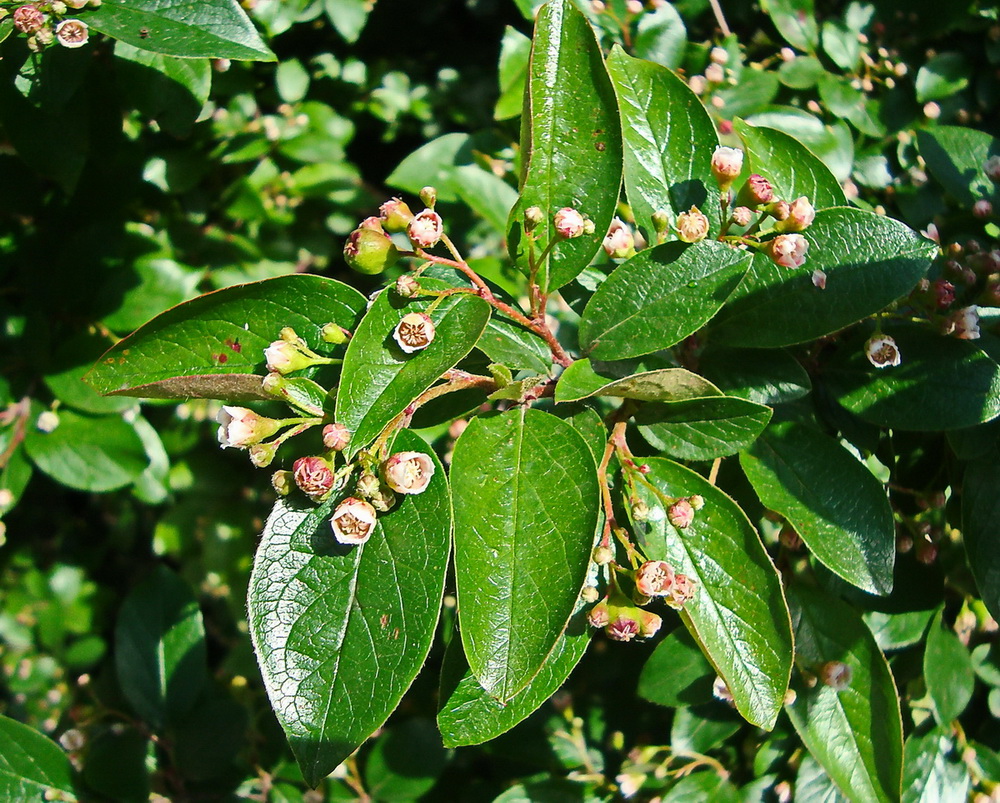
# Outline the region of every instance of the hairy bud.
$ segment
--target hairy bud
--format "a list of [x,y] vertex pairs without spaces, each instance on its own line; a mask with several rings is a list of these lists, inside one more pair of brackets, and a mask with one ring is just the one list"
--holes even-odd
[[538,206],[532,206],[525,210],[524,217],[524,227],[526,231],[533,231],[544,219],[544,214]]
[[420,285],[414,277],[408,274],[403,274],[396,279],[395,290],[398,295],[403,298],[411,298],[416,296],[420,289]]
[[347,446],[350,441],[351,434],[347,427],[339,423],[332,423],[324,426],[322,433],[323,442],[325,447],[332,451],[341,451]]
[[720,147],[714,151],[711,161],[711,171],[721,191],[725,192],[729,190],[735,180],[742,172],[744,157],[743,151],[734,148]]
[[585,233],[585,220],[582,214],[574,208],[566,207],[556,211],[554,218],[554,227],[559,236],[569,239],[581,236]]
[[774,197],[772,186],[769,181],[759,174],[751,174],[739,191],[736,198],[736,205],[755,209],[761,205],[770,203]]
[[753,211],[747,207],[743,206],[737,206],[732,211],[732,219],[735,224],[742,227],[748,226],[751,222],[753,218]]
[[42,11],[32,4],[26,4],[18,7],[13,13],[13,23],[15,28],[24,33],[34,33],[42,29],[45,24],[46,18]]
[[271,479],[272,488],[280,496],[286,496],[290,494],[294,484],[292,472],[284,470],[280,470],[273,473]]

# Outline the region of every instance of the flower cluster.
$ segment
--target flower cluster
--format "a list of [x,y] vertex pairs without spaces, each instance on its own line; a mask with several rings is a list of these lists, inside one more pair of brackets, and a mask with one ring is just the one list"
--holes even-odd
[[89,27],[84,21],[64,16],[71,10],[76,11],[101,5],[101,0],[46,0],[39,2],[23,3],[10,12],[6,9],[0,9],[0,20],[10,15],[14,29],[26,36],[28,47],[33,51],[38,52],[53,44],[58,44],[67,48],[80,48],[89,41]]

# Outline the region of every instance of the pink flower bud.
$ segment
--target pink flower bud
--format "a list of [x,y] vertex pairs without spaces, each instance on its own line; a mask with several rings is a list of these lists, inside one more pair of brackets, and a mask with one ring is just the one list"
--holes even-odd
[[730,55],[727,49],[720,46],[716,46],[711,49],[709,56],[711,62],[722,65],[725,65],[729,60]]
[[608,256],[614,259],[626,259],[635,254],[635,240],[630,228],[616,216],[612,222],[608,232],[602,244],[604,249]]
[[783,218],[775,215],[779,220],[774,229],[783,232],[796,232],[804,230],[812,223],[815,217],[815,210],[807,197],[801,196],[787,206],[787,215]]
[[935,305],[940,309],[948,308],[955,300],[955,288],[952,283],[944,279],[937,279],[931,285],[931,289]]
[[648,561],[639,567],[636,573],[636,589],[646,597],[663,596],[669,592],[674,580],[674,569],[665,561]]
[[877,368],[894,367],[901,363],[901,356],[897,344],[891,336],[885,335],[875,335],[865,343],[865,354],[870,363]]
[[597,628],[601,628],[606,627],[609,623],[609,607],[607,599],[600,602],[589,611],[587,615],[588,621],[591,626]]
[[739,176],[742,171],[744,159],[744,153],[738,149],[726,147],[719,147],[714,152],[711,161],[711,171],[718,184],[721,191],[725,192],[730,188],[734,180]]
[[584,216],[574,208],[566,207],[556,211],[554,218],[554,224],[556,231],[560,236],[568,239],[578,237],[584,234],[585,223]]
[[694,508],[687,499],[683,498],[678,500],[670,506],[667,512],[667,519],[672,526],[678,529],[686,529],[691,525],[694,519]]
[[692,506],[693,510],[698,511],[704,508],[705,504],[705,500],[703,496],[696,494],[689,497],[688,496],[688,500]]
[[56,38],[62,46],[73,49],[80,47],[87,43],[89,38],[89,29],[86,23],[75,19],[70,19],[62,21],[58,24],[55,30]]
[[843,662],[839,661],[829,661],[820,666],[819,676],[821,681],[826,685],[838,691],[842,691],[849,687],[853,676],[853,671],[851,667]]
[[412,243],[417,247],[428,248],[432,247],[438,243],[444,234],[443,221],[440,215],[432,209],[427,208],[414,216],[407,228],[407,234]]
[[782,267],[791,268],[801,267],[806,261],[806,256],[809,246],[808,240],[800,234],[780,234],[768,243],[767,252],[774,263]]
[[721,84],[725,79],[725,73],[723,68],[720,64],[714,63],[710,63],[705,69],[704,74],[707,81],[711,84]]
[[403,274],[397,278],[395,286],[396,293],[403,298],[411,298],[417,295],[420,286],[416,279],[408,274]]
[[410,222],[413,218],[413,214],[407,204],[398,198],[394,197],[381,205],[379,209],[381,221],[385,230],[391,232],[401,232],[406,230]]
[[334,485],[334,473],[329,463],[321,457],[301,457],[293,463],[293,474],[296,485],[308,496],[314,501],[320,502],[329,495]]
[[331,519],[331,526],[336,540],[340,543],[350,545],[360,545],[365,543],[370,537],[376,526],[376,510],[368,502],[351,497],[347,497],[338,505]]
[[678,214],[676,222],[678,239],[686,243],[694,243],[705,239],[709,232],[709,219],[697,207],[693,206],[688,211]]
[[246,448],[257,443],[275,434],[280,428],[279,422],[262,416],[246,408],[234,406],[223,406],[217,416],[217,421],[220,425],[218,431],[218,439],[222,447]]
[[430,316],[424,313],[415,312],[404,315],[394,331],[393,336],[400,348],[408,354],[424,349],[433,341],[435,334],[434,324]]
[[325,425],[322,431],[322,437],[324,446],[332,451],[341,451],[347,446],[350,441],[351,434],[347,427],[342,424],[336,423]]
[[1000,155],[994,155],[989,157],[983,165],[983,169],[988,178],[994,182],[1000,182]]
[[732,218],[734,223],[739,226],[744,227],[749,225],[753,218],[753,211],[747,207],[743,206],[737,206],[732,211]]
[[991,201],[984,199],[980,199],[973,204],[972,211],[973,216],[979,219],[987,219],[991,217],[993,213],[993,207]]
[[954,311],[945,322],[945,334],[951,334],[958,339],[969,340],[979,339],[980,335],[978,307],[974,306],[967,306]]
[[676,573],[672,584],[668,594],[664,598],[668,606],[678,611],[693,598],[695,594],[695,581],[687,575],[682,573]]
[[286,340],[278,340],[271,343],[264,351],[268,372],[284,375],[308,367],[312,364],[312,360],[306,355],[301,350],[297,345]]
[[760,205],[770,203],[773,199],[773,190],[769,181],[759,174],[751,174],[737,194],[736,205],[748,207],[755,210]]
[[688,80],[688,85],[694,94],[699,95],[699,96],[704,94],[707,88],[707,81],[704,75],[697,74],[691,76]]
[[13,13],[13,23],[15,28],[24,33],[33,33],[38,31],[44,26],[46,19],[45,14],[32,4],[26,4],[15,9]]
[[626,0],[626,10],[629,14],[636,15],[641,14],[644,9],[643,4],[640,0]]
[[423,492],[427,487],[435,471],[434,463],[428,455],[414,451],[406,451],[391,455],[382,466],[383,477],[389,488],[398,493],[407,494],[418,494]]

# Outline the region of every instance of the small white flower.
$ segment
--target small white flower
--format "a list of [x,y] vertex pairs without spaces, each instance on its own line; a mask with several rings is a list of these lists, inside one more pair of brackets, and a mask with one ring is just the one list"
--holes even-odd
[[891,336],[885,335],[876,335],[869,339],[865,346],[865,354],[870,363],[877,368],[895,367],[901,363],[901,356],[897,344]]
[[383,475],[387,485],[395,492],[405,494],[418,494],[423,492],[427,487],[435,471],[435,467],[430,457],[426,454],[414,451],[407,451],[394,454],[387,459],[383,466]]
[[53,411],[46,410],[40,414],[36,422],[36,428],[40,431],[47,434],[52,432],[59,426],[60,420],[58,414]]
[[276,433],[280,426],[277,421],[261,416],[249,409],[236,406],[223,406],[216,417],[219,425],[217,436],[222,447],[247,448]]
[[350,545],[360,545],[365,543],[370,537],[375,528],[377,515],[375,508],[367,502],[353,497],[348,497],[338,505],[331,519],[331,526],[336,540],[340,543]]
[[393,337],[401,349],[408,354],[424,349],[433,341],[435,334],[434,324],[430,316],[424,313],[415,312],[404,315],[394,330]]

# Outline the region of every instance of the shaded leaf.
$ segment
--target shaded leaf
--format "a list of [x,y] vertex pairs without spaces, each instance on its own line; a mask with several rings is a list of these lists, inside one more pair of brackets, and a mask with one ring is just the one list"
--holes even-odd
[[661,641],[647,660],[639,678],[637,693],[645,699],[663,706],[678,707],[705,704],[712,699],[716,672],[691,635],[685,628],[678,628]]
[[940,611],[930,625],[924,656],[924,677],[931,699],[936,720],[942,725],[947,725],[962,714],[972,697],[975,683],[975,674],[968,649],[962,644],[955,632],[944,624]]
[[745,349],[724,347],[710,347],[703,352],[699,361],[699,371],[728,395],[740,397],[759,404],[774,405],[792,401],[808,394],[813,386],[805,370],[789,352],[784,350]]
[[738,398],[729,396],[713,396],[672,402],[645,405],[634,417],[644,438],[657,449],[679,459],[692,460],[707,460],[734,454],[751,445],[771,420],[771,408]]
[[962,497],[962,531],[965,550],[981,598],[994,619],[1000,616],[1000,553],[995,546],[996,521],[1000,521],[1000,461],[995,453],[969,463],[964,477]]
[[929,171],[960,204],[970,209],[977,199],[997,197],[997,187],[984,172],[983,165],[990,156],[1000,155],[1000,142],[987,133],[964,127],[954,126],[937,126],[930,129],[917,130],[917,143],[921,157],[926,161]]
[[597,372],[607,370],[606,366],[587,359],[574,361],[561,375],[556,386],[555,398],[558,403],[575,401],[593,396],[605,396],[634,399],[644,401],[662,401],[693,398],[721,394],[716,387],[698,375],[681,368],[661,369],[637,373],[620,378],[615,378]]

